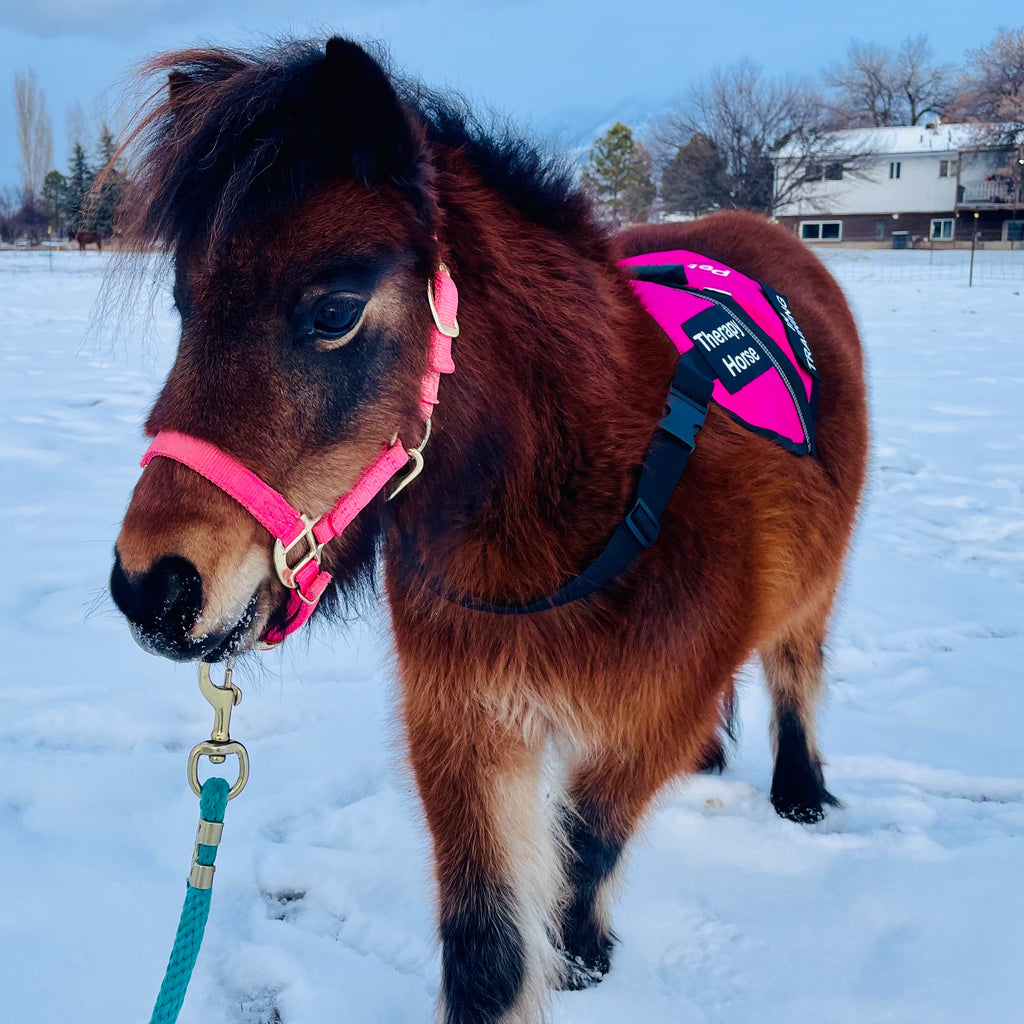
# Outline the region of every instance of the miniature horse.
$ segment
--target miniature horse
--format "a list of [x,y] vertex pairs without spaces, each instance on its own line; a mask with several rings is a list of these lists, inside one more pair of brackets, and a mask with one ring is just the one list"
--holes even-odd
[[[448,1024],[536,1021],[547,987],[581,988],[607,973],[612,945],[608,903],[617,866],[653,797],[671,779],[722,759],[721,737],[738,669],[756,651],[762,660],[773,707],[775,808],[795,820],[815,821],[829,802],[814,734],[825,634],[864,479],[867,433],[862,357],[854,320],[835,281],[793,236],[751,214],[723,213],[692,224],[637,227],[609,239],[567,173],[512,137],[486,133],[459,103],[398,79],[355,44],[337,38],[255,54],[203,49],[167,55],[150,69],[169,73],[169,87],[135,129],[142,158],[135,176],[133,245],[163,244],[175,257],[174,298],[182,323],[178,355],[145,429],[178,431],[213,443],[308,512],[319,516],[397,434],[417,441],[425,428],[417,403],[431,321],[424,287],[444,260],[460,292],[456,372],[442,379],[424,474],[389,504],[377,498],[323,554],[339,597],[372,580],[379,553],[390,607],[409,754],[434,845],[443,963],[439,1018]],[[712,407],[653,544],[613,581],[585,599],[535,614],[495,614],[479,604],[513,605],[549,595],[593,560],[627,509],[679,355],[636,298],[617,258],[678,247],[705,253],[785,294],[812,347],[821,378],[816,457],[798,458]],[[134,492],[116,547],[112,592],[143,646],[171,657],[215,660],[250,649],[282,615],[288,592],[273,574],[270,536],[236,501],[185,465],[164,457],[149,464]],[[542,774],[550,751],[563,761],[562,796],[542,800]]]

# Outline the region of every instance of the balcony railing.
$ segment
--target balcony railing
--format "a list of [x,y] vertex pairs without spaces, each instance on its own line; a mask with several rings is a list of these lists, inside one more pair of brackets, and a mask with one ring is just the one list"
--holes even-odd
[[958,201],[959,205],[974,206],[996,206],[1021,205],[1024,198],[1024,191],[1017,182],[1005,181],[981,182],[960,184]]

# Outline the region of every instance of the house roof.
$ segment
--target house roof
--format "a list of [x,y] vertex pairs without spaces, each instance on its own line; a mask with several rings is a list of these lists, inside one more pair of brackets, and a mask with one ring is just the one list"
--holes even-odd
[[[933,128],[920,125],[847,129],[834,132],[825,137],[829,149],[834,148],[835,155],[850,154],[908,155],[934,153],[955,153],[961,149],[984,145],[992,126],[979,124],[938,124]],[[778,152],[781,158],[800,155],[798,150],[784,147]]]

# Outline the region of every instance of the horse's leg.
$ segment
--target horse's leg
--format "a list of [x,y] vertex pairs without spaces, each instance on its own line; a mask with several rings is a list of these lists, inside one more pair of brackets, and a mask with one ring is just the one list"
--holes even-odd
[[832,594],[817,603],[812,611],[796,620],[760,654],[772,703],[771,728],[775,759],[770,798],[778,814],[802,823],[812,823],[823,819],[825,805],[837,805],[838,801],[825,788],[821,758],[815,739],[816,712],[823,685],[823,645]]
[[98,252],[102,252],[102,237],[98,235],[97,240],[97,248]]
[[570,771],[562,820],[565,839],[564,870],[569,894],[561,915],[560,941],[564,959],[561,988],[576,990],[597,984],[608,971],[615,937],[610,927],[610,904],[623,852],[655,793],[682,770],[695,768],[700,755],[695,750],[690,757],[674,757],[666,752],[676,745],[637,741],[634,747],[580,760]]
[[527,743],[522,727],[501,725],[461,701],[457,707],[442,707],[438,701],[406,701],[406,715],[412,761],[434,844],[438,889],[443,972],[438,1019],[445,1024],[496,1024],[509,1021],[535,1021],[556,972],[556,954],[549,938],[560,868],[548,824],[543,818],[540,788],[544,738],[534,737]]

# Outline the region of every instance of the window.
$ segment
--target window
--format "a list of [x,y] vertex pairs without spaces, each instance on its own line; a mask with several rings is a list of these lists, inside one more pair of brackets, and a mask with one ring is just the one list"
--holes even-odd
[[824,180],[842,180],[843,174],[843,164],[840,162],[832,162],[825,164],[810,161],[807,165],[804,176],[804,181],[813,182]]
[[889,179],[899,179],[901,172],[901,161],[894,161],[889,163]]
[[940,160],[939,165],[939,177],[949,177],[949,170],[950,160]]
[[952,218],[944,218],[942,219],[932,219],[930,236],[932,240],[951,240],[953,237],[953,226],[954,222]]
[[886,222],[884,218],[875,219],[875,236],[876,240],[884,240],[885,236],[885,230]]
[[804,240],[839,241],[842,235],[842,221],[817,221],[815,222],[800,222],[800,238]]
[[1024,220],[1010,220],[1005,223],[1006,231],[1006,241],[1013,242],[1024,242]]

